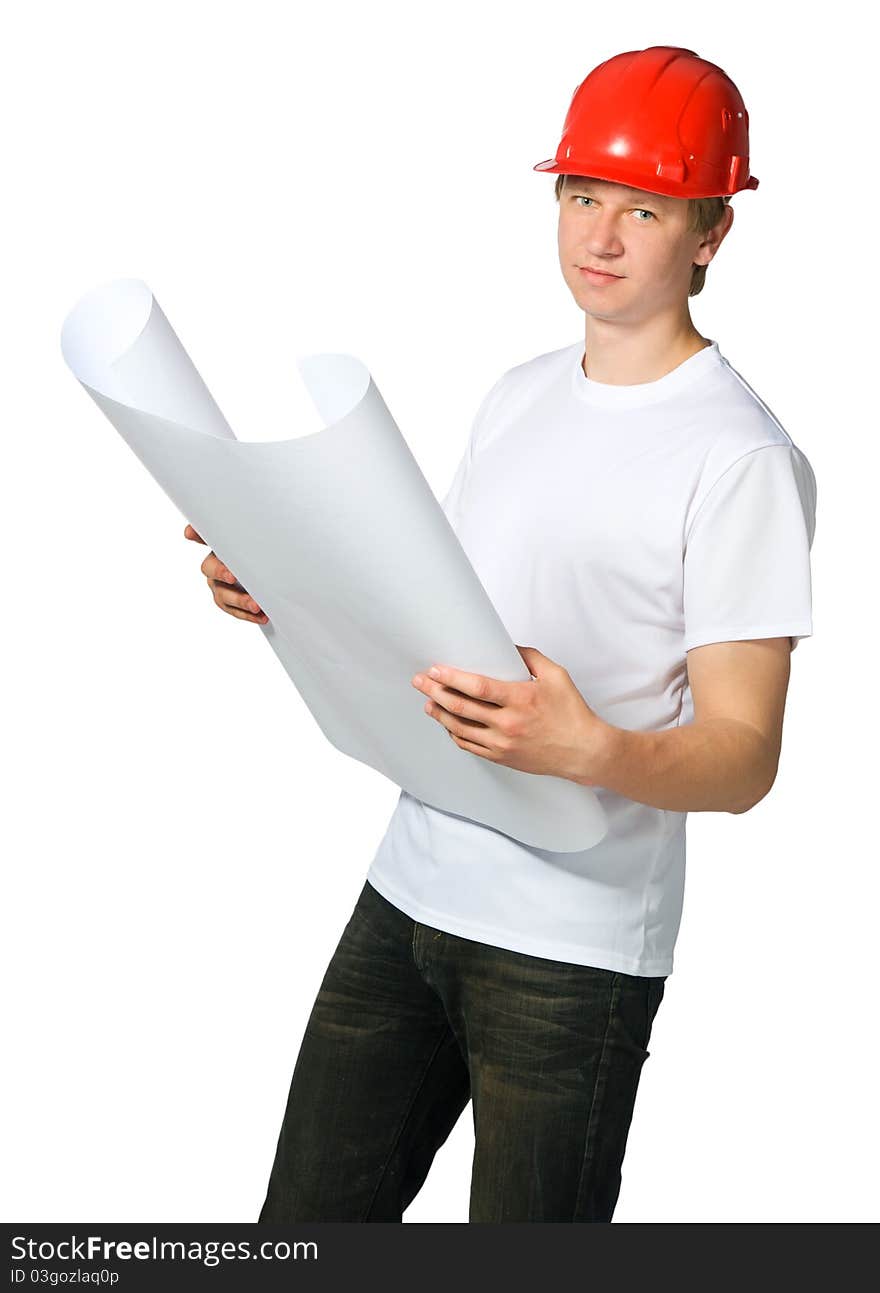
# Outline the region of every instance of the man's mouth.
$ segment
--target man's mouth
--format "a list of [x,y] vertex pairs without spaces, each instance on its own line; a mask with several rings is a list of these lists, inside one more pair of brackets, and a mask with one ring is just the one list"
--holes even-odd
[[608,281],[614,280],[622,278],[622,276],[612,274],[606,271],[595,270],[590,267],[578,266],[579,271],[590,279],[597,281],[603,280]]

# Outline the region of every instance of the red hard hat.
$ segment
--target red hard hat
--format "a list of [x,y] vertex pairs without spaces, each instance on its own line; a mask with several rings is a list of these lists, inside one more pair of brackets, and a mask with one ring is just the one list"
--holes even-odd
[[730,195],[744,189],[756,189],[760,181],[749,174],[748,114],[737,87],[720,67],[697,56],[694,51],[674,46],[656,46],[617,55],[596,66],[574,90],[555,157],[537,164],[533,170],[589,176],[675,197],[688,198]]

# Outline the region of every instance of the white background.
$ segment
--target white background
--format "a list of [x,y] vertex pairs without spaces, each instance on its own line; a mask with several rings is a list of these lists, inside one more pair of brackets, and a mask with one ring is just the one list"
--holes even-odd
[[[751,167],[761,186],[733,197],[735,220],[691,316],[772,409],[815,467],[819,503],[813,556],[814,634],[794,652],[781,767],[772,794],[747,815],[691,815],[684,921],[636,1103],[615,1222],[877,1220],[877,801],[875,270],[873,47],[858,34],[856,5],[835,5],[833,24],[807,25],[800,6],[656,4],[501,3],[89,3],[20,5],[5,25],[0,82],[4,125],[2,326],[5,778],[3,889],[3,1220],[13,1221],[255,1221],[262,1203],[293,1065],[316,991],[398,796],[398,787],[330,746],[255,627],[220,613],[198,568],[207,550],[184,539],[182,517],[73,378],[59,354],[60,323],[81,292],[118,275],[145,278],[240,439],[291,435],[311,415],[294,366],[297,353],[347,349],[364,359],[438,497],[447,489],[479,399],[505,368],[582,337],[585,323],[558,270],[554,178],[531,169],[555,151],[572,90],[595,64],[623,50],[678,43],[725,67],[751,113]],[[405,1221],[465,1222],[473,1138],[468,1106]]]

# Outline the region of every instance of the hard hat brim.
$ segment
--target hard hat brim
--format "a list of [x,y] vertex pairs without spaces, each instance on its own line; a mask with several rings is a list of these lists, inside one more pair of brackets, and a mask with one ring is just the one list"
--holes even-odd
[[[594,164],[573,161],[560,163],[554,156],[533,166],[532,170],[547,173],[582,175],[609,182],[619,183],[648,192],[665,196],[697,198],[719,196],[733,196],[733,192],[728,193],[696,191],[690,188],[683,194],[681,185],[673,181],[665,183],[659,178],[634,175],[631,167],[624,164],[618,170],[608,165],[607,161]],[[756,177],[751,176],[743,188],[756,189],[759,182]]]

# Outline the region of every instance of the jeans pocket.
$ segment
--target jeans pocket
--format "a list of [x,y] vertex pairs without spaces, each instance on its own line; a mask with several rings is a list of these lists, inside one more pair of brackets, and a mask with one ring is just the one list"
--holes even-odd
[[369,881],[365,881],[352,914],[350,924],[360,926],[369,933],[371,938],[386,944],[400,945],[407,942],[411,936],[413,922],[409,917],[381,894]]

